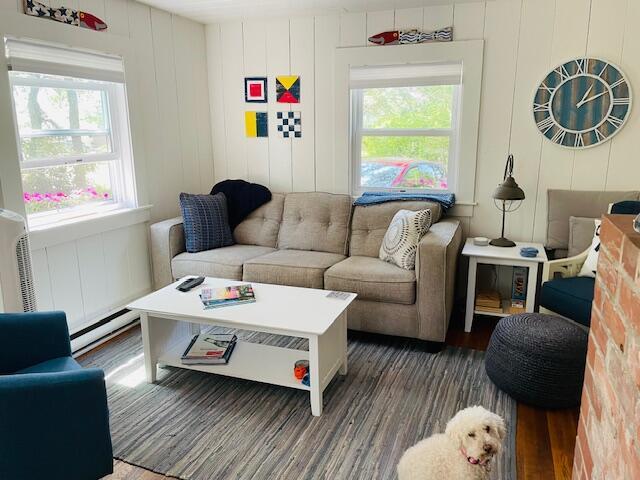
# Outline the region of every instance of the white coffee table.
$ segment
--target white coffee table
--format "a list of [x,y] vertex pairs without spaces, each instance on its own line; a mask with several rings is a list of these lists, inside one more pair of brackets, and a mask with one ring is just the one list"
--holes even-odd
[[[312,414],[317,417],[323,413],[322,393],[336,373],[347,375],[347,308],[357,295],[350,293],[347,299],[326,298],[329,291],[267,284],[252,283],[256,298],[256,303],[204,310],[198,295],[203,287],[222,287],[248,283],[208,277],[201,286],[183,294],[175,288],[183,279],[137,300],[126,307],[140,313],[146,375],[148,383],[156,382],[156,364],[164,365],[235,377],[309,391]],[[182,365],[180,358],[194,332],[193,324],[209,326],[220,326],[309,339],[309,351],[258,344],[238,340],[228,365]],[[303,385],[293,374],[295,361],[302,359],[308,360],[310,367],[310,387]]]

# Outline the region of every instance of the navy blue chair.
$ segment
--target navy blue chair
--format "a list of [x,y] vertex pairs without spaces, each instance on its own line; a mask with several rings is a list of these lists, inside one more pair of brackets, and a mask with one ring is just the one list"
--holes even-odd
[[[543,282],[539,300],[541,311],[557,314],[570,319],[586,327],[590,327],[592,304],[594,296],[595,279],[591,277],[578,277],[578,273],[587,256],[589,249],[574,257],[550,262],[545,265],[543,276]],[[611,206],[611,214],[636,215],[640,213],[640,201],[628,200],[615,203]],[[553,268],[549,267],[554,264]]]
[[15,480],[49,479],[54,480],[91,480],[98,479],[113,472],[112,447],[109,428],[109,419],[104,374],[101,369],[83,369],[72,357],[65,312],[38,312],[32,313],[0,314],[0,479]]

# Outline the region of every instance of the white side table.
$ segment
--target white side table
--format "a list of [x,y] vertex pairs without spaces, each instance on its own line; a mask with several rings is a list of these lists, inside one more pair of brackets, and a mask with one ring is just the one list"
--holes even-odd
[[[509,316],[509,313],[494,313],[475,310],[476,284],[477,265],[481,264],[515,266],[528,267],[527,290],[525,305],[525,312],[534,312],[539,265],[547,261],[546,253],[542,244],[537,243],[517,242],[515,247],[475,246],[472,238],[468,238],[462,251],[462,255],[469,257],[469,265],[465,321],[465,332],[470,332],[472,327],[473,319],[475,313],[486,315],[502,317]],[[539,250],[537,257],[529,258],[520,256],[521,247],[534,247]]]

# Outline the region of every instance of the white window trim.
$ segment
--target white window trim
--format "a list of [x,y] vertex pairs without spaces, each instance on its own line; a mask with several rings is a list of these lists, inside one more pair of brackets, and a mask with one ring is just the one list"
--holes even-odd
[[459,136],[457,143],[458,152],[454,175],[456,202],[462,205],[475,205],[475,182],[478,144],[478,128],[479,120],[484,42],[480,40],[467,40],[462,41],[408,45],[392,45],[381,47],[353,47],[337,48],[335,56],[335,116],[334,191],[338,193],[351,193],[353,164],[352,154],[350,106],[350,68],[377,66],[436,63],[461,63],[463,67],[462,82],[460,88]]
[[[120,175],[111,175],[111,183],[114,196],[112,201],[99,202],[67,208],[59,212],[44,212],[26,216],[30,228],[47,228],[66,221],[108,213],[122,209],[137,207],[134,173],[132,162],[130,136],[128,130],[129,123],[127,116],[125,87],[119,88],[118,84],[87,81],[82,78],[78,81],[62,78],[52,78],[34,79],[14,77],[10,75],[9,78],[15,135],[20,159],[20,173],[25,169],[66,165],[87,164],[108,161],[117,161]],[[18,128],[12,91],[15,85],[94,90],[105,92],[108,97],[107,121],[111,127],[104,132],[110,134],[112,152],[103,154],[90,154],[28,160],[22,157],[21,138]],[[85,130],[69,129],[61,131],[68,135]],[[112,114],[119,111],[117,116]],[[97,130],[90,133],[96,134]]]
[[[452,111],[451,128],[424,128],[420,129],[396,128],[362,128],[363,108],[363,89],[351,89],[351,96],[351,167],[350,177],[352,181],[350,194],[358,196],[367,191],[380,191],[418,193],[455,193],[456,186],[459,127],[458,119],[459,115],[459,86],[454,87],[452,102],[453,106]],[[365,187],[360,184],[361,166],[361,145],[363,136],[400,136],[449,137],[449,151],[447,169],[447,189],[380,187]]]

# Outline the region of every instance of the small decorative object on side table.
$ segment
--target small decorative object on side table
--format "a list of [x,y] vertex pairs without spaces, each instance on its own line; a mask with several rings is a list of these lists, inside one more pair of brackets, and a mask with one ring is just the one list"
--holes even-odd
[[[538,284],[538,270],[540,265],[548,260],[543,246],[537,243],[517,243],[512,247],[508,248],[491,245],[485,246],[475,246],[472,238],[468,238],[461,254],[469,258],[469,266],[465,321],[465,332],[470,332],[472,327],[474,313],[494,316],[505,317],[511,315],[511,302],[505,303],[501,311],[492,312],[476,310],[475,306],[476,298],[476,277],[478,264],[497,265],[502,265],[516,267],[524,267],[528,269],[526,288],[525,312],[533,312],[535,307],[535,301]],[[520,253],[523,248],[534,248],[538,250],[538,254],[534,257],[525,257]]]
[[[507,212],[512,212],[519,208],[521,202],[525,197],[524,191],[518,185],[512,175],[513,173],[514,160],[513,155],[509,154],[506,164],[503,177],[503,182],[499,184],[493,194],[493,198],[496,205],[502,212],[502,224],[501,237],[496,239],[491,240],[490,244],[499,247],[513,247],[517,244],[505,237],[505,217]],[[502,202],[500,206],[498,202]]]

